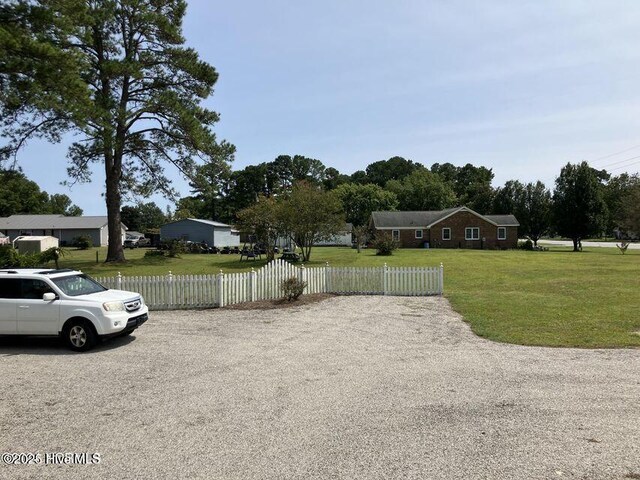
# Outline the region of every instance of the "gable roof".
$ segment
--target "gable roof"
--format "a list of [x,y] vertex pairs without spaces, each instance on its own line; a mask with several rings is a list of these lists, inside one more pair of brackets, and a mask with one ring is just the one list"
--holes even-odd
[[7,230],[34,229],[98,229],[107,225],[107,216],[65,216],[58,213],[53,215],[12,215],[8,217],[0,218],[0,229]]
[[193,218],[186,218],[164,224],[163,226],[186,221],[191,221],[200,223],[213,226],[216,227],[226,227],[231,228],[231,226],[226,224],[210,220],[199,219]]
[[371,218],[375,228],[411,228],[416,227],[429,228],[433,225],[461,211],[469,212],[497,226],[520,226],[514,215],[482,215],[464,206],[436,211],[386,211],[372,212]]
[[452,208],[438,211],[382,211],[372,212],[372,219],[373,223],[376,228],[385,228],[400,227],[398,228],[423,227],[432,224],[458,210],[460,208]]
[[485,215],[484,217],[490,220],[494,223],[499,226],[518,226],[520,225],[518,221],[514,215],[508,214],[510,215]]

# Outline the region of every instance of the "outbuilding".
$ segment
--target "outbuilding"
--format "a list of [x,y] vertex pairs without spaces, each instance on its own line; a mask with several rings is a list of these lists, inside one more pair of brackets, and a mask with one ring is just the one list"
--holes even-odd
[[51,248],[59,246],[59,241],[57,238],[50,236],[26,236],[22,237],[18,237],[15,241],[15,248],[22,254],[40,253]]
[[190,218],[180,220],[171,222],[161,226],[160,231],[161,240],[182,240],[200,243],[205,242],[210,246],[221,248],[226,246],[233,247],[240,245],[240,239],[239,232],[235,230],[229,225],[209,220]]
[[[107,246],[109,238],[107,223],[107,216],[66,216],[59,214],[41,214],[27,215],[20,214],[0,218],[0,232],[9,237],[11,241],[20,236],[52,236],[58,238],[62,246],[72,245],[77,237],[90,237],[93,246]],[[123,241],[127,229],[125,225],[121,224],[121,234]]]

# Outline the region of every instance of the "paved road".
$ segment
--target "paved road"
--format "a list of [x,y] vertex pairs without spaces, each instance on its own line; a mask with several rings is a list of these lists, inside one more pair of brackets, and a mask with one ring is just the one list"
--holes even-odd
[[0,339],[0,452],[100,452],[99,465],[41,466],[0,466],[0,478],[162,479],[167,478],[239,479],[613,479],[636,478],[640,471],[640,351],[531,348],[494,343],[476,338],[442,298],[340,297],[311,306],[262,312],[227,310],[155,313],[132,339],[113,341],[88,354],[72,354],[53,341]]
[[[615,244],[621,242],[605,242],[583,241],[582,243],[583,247],[610,247],[617,248]],[[573,241],[549,240],[539,240],[538,244],[544,245],[567,246],[573,247]],[[628,249],[640,249],[640,245],[639,241],[634,243],[630,243]]]

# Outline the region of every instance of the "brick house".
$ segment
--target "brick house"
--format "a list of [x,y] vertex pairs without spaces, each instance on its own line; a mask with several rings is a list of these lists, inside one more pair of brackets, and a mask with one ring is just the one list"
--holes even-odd
[[457,207],[439,211],[384,211],[372,213],[369,226],[373,233],[382,232],[389,232],[402,248],[423,248],[427,242],[430,248],[502,249],[517,248],[519,222],[513,215],[482,215],[466,207]]

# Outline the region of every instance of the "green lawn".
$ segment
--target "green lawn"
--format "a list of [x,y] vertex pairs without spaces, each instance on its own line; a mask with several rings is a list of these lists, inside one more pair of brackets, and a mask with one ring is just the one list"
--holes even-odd
[[[640,251],[630,250],[624,256],[615,248],[586,248],[582,253],[574,253],[564,248],[555,248],[547,252],[404,249],[396,251],[392,257],[377,257],[373,250],[365,250],[360,254],[348,248],[315,247],[309,266],[322,265],[326,262],[338,266],[372,266],[387,263],[391,266],[436,266],[442,262],[445,267],[445,294],[455,309],[463,315],[476,334],[497,341],[530,345],[593,347],[617,347],[640,346],[640,323]],[[237,255],[208,255],[186,254],[180,259],[158,258],[143,258],[144,250],[127,251],[128,263],[116,266],[95,263],[95,249],[87,251],[71,251],[62,259],[61,266],[80,269],[94,276],[112,275],[119,271],[124,275],[164,275],[170,270],[175,274],[197,274],[238,271],[261,267],[265,262],[239,261]],[[98,249],[100,259],[105,260],[105,249]]]

